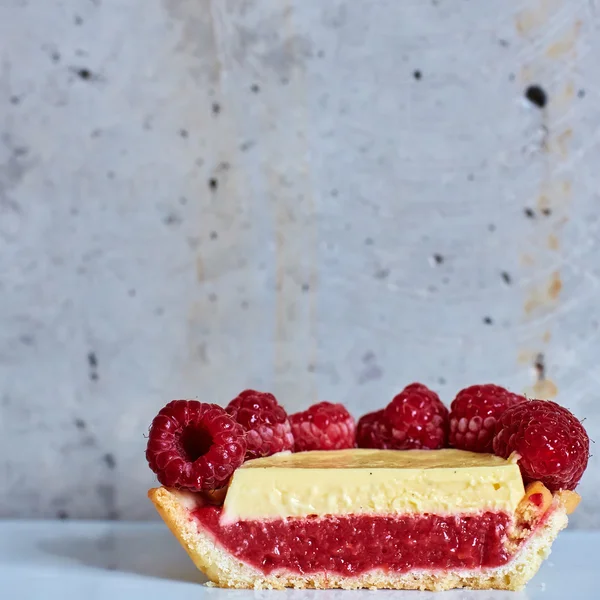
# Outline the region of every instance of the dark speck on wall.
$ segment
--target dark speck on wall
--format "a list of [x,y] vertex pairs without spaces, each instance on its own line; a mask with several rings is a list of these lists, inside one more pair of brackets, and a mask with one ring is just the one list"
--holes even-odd
[[136,289],[134,288],[132,288],[128,290],[128,293],[129,297],[135,297],[136,295]]
[[524,209],[524,213],[526,217],[531,219],[535,218],[535,214],[534,210],[528,207]]
[[212,292],[208,294],[208,298],[210,302],[216,302],[217,298],[217,294],[213,292]]
[[256,93],[257,93],[261,90],[260,89],[259,85],[255,83],[256,84],[252,84],[250,88],[251,92]]
[[579,89],[577,93],[578,98],[584,98],[586,94],[586,91],[583,89]]
[[74,21],[75,25],[79,26],[83,24],[83,20],[81,16],[77,15],[74,17]]
[[502,47],[509,47],[510,44],[509,43],[506,39],[501,38],[499,39],[498,40],[498,44]]
[[61,57],[60,53],[57,51],[53,51],[50,56],[52,61],[56,63],[60,61]]
[[437,379],[439,385],[445,385],[446,383],[446,379],[443,377],[439,377],[438,380]]
[[85,421],[84,420],[80,418],[76,418],[74,421],[74,423],[77,429],[82,430],[86,429],[87,425]]
[[177,214],[173,212],[171,212],[165,216],[163,220],[165,224],[171,226],[180,224],[182,221],[181,217]]
[[14,105],[18,105],[20,103],[20,99],[18,96],[14,95],[10,97],[10,103]]
[[60,520],[67,520],[69,517],[68,513],[64,510],[58,510],[56,514],[56,517]]
[[362,356],[362,360],[364,363],[368,363],[375,360],[376,357],[373,351],[369,350],[370,351],[366,351],[364,355]]
[[330,195],[333,197],[338,197],[339,193],[339,191],[335,188],[331,190]]
[[304,292],[308,292],[310,289],[310,285],[307,283],[303,283],[301,287],[302,291]]
[[98,362],[96,354],[93,351],[88,353],[87,357],[89,369],[89,373],[88,373],[90,381],[97,381],[99,378],[97,368],[98,370]]
[[435,263],[439,265],[443,263],[444,261],[444,256],[438,253],[434,253],[436,254],[433,254],[433,259]]
[[527,87],[525,91],[525,96],[529,101],[540,109],[544,108],[547,104],[548,100],[547,95],[545,91],[540,85],[535,84]]
[[483,323],[487,325],[492,325],[493,323],[493,321],[491,317],[487,316],[483,318]]
[[377,270],[373,276],[377,279],[385,279],[389,276],[390,272],[390,270],[386,268],[382,268],[382,269]]
[[93,352],[89,352],[87,356],[88,362],[90,368],[97,368],[98,364],[97,357],[95,353]]
[[216,115],[220,114],[221,111],[221,107],[219,103],[215,102],[212,105],[212,114],[216,116]]
[[467,176],[467,180],[471,182],[474,181],[475,177],[474,177],[473,173],[469,173]]
[[106,453],[103,457],[103,461],[109,469],[113,470],[116,466],[116,461],[114,455],[111,453]]
[[552,213],[551,209],[547,207],[543,207],[541,211],[544,216],[550,216]]
[[512,281],[512,279],[509,273],[505,271],[501,271],[501,276],[504,282],[508,285],[510,285]]
[[211,240],[216,240],[218,237],[218,233],[215,231],[211,231],[209,236]]
[[75,71],[79,78],[85,81],[89,81],[92,80],[97,79],[97,76],[92,73],[89,69],[85,68],[76,68]]
[[186,130],[188,129],[181,128],[179,132],[180,137],[184,138],[185,139],[189,137],[189,132]]
[[546,374],[545,357],[543,353],[538,353],[535,358],[534,363],[534,367],[538,381],[541,381],[545,379]]
[[365,237],[364,243],[365,245],[369,245],[369,246],[374,244],[374,242],[373,238],[369,237],[367,237],[366,239]]
[[216,191],[218,187],[218,180],[215,178],[210,178],[208,183],[211,190]]
[[492,232],[496,231],[496,227],[495,224],[489,224],[488,227],[488,231]]
[[419,69],[413,71],[413,76],[416,81],[417,79],[417,81],[422,79],[422,73]]

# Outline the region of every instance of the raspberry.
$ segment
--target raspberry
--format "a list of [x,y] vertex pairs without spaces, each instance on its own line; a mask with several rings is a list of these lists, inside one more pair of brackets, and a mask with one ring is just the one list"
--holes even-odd
[[437,449],[446,446],[448,430],[448,411],[439,398],[437,394],[422,384],[414,383],[408,386],[394,398],[384,410],[384,418],[390,423],[392,438],[392,449]]
[[502,413],[509,407],[526,400],[524,396],[512,393],[502,387],[491,384],[485,385],[474,385],[460,391],[452,403],[450,409],[450,430],[449,439],[450,445],[456,448],[475,452],[492,453],[492,440],[494,435],[496,422]]
[[357,444],[359,448],[394,449],[391,428],[384,416],[384,409],[381,410],[363,415],[359,420],[357,426]]
[[354,419],[343,405],[326,402],[319,402],[305,411],[296,413],[290,416],[290,421],[295,442],[295,452],[313,450],[330,450],[350,448],[355,447],[356,425]]
[[250,459],[267,456],[283,451],[293,451],[294,441],[287,413],[272,394],[260,392],[253,390],[245,390],[229,403],[225,410],[231,417],[245,429],[247,442],[246,459]]
[[583,426],[571,412],[552,401],[540,400],[529,400],[508,408],[498,419],[493,444],[494,453],[506,459],[513,452],[520,454],[519,465],[525,482],[540,481],[552,492],[559,490],[573,490],[579,482],[587,466],[589,455],[589,438]]
[[150,428],[146,453],[146,457],[151,469],[156,473],[159,481],[165,486],[200,491],[217,489],[226,485],[233,471],[243,463],[246,447],[246,442],[243,429],[219,406],[192,400],[174,400],[167,404],[154,419]]

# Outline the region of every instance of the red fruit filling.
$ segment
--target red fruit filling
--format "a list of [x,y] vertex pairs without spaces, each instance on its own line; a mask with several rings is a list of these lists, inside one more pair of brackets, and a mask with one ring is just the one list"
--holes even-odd
[[241,521],[227,525],[220,525],[221,508],[205,506],[194,511],[193,515],[201,527],[210,532],[218,543],[237,558],[265,573],[282,569],[297,573],[333,572],[343,575],[357,575],[376,568],[400,573],[421,569],[471,569],[501,566],[509,561],[510,555],[505,546],[512,519],[506,514],[487,512],[478,515],[442,516],[428,514],[393,516],[353,515],[278,519],[261,521]]

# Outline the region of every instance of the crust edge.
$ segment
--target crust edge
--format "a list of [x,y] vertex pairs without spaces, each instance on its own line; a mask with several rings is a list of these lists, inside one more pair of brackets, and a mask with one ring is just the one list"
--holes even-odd
[[216,544],[210,535],[200,529],[194,521],[189,518],[189,508],[195,505],[192,497],[182,492],[162,487],[149,490],[148,496],[171,531],[186,551],[198,569],[202,572],[216,585],[226,588],[251,589],[283,589],[287,588],[306,589],[385,589],[442,591],[457,588],[513,590],[520,590],[535,575],[544,559],[550,554],[551,545],[558,534],[568,523],[565,507],[558,503],[549,517],[532,538],[525,543],[518,553],[508,564],[496,568],[479,570],[475,573],[471,571],[424,571],[396,574],[376,570],[354,577],[319,573],[303,575],[282,572],[266,575],[237,559]]

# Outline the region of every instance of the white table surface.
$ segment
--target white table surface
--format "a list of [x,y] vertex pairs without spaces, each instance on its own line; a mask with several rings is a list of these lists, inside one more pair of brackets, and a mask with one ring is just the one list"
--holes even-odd
[[524,592],[475,592],[460,590],[436,594],[421,592],[267,591],[222,590],[201,585],[205,580],[192,564],[163,524],[155,523],[78,522],[6,522],[0,521],[0,599],[31,600],[111,599],[146,600],[157,598],[168,600],[203,599],[210,600],[243,600],[285,597],[294,600],[336,600],[367,595],[373,600],[375,594],[410,599],[421,598],[449,600],[526,600],[600,599],[600,559],[596,553],[600,543],[600,532],[563,532],[554,546],[553,553]]

